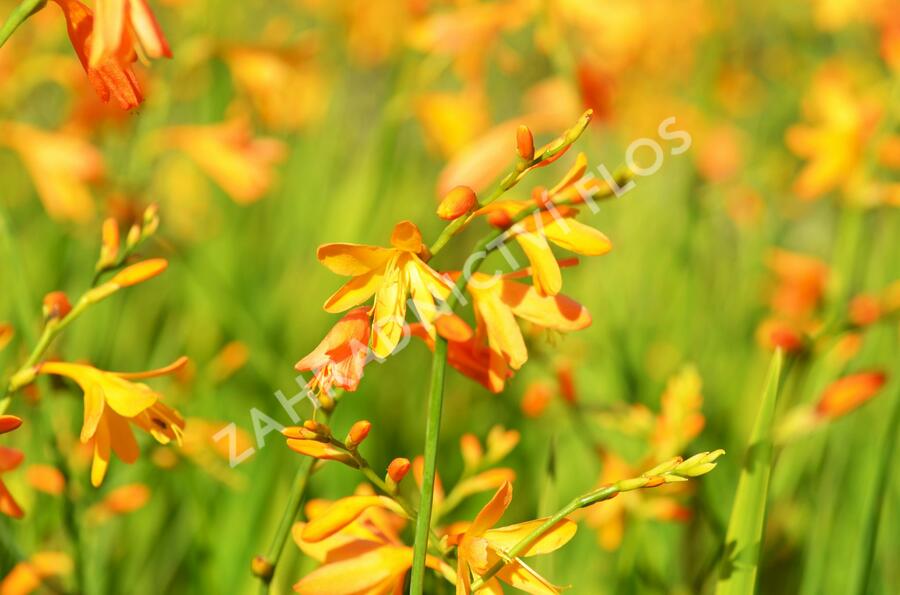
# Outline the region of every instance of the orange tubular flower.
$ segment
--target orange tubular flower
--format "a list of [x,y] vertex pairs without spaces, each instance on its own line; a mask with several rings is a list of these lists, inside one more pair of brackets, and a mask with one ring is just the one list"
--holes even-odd
[[437,314],[435,299],[446,301],[452,291],[448,282],[423,261],[427,251],[418,227],[408,220],[396,224],[391,237],[392,248],[344,243],[325,244],[319,247],[317,256],[321,263],[337,274],[351,276],[351,280],[333,294],[324,305],[326,311],[336,313],[358,305],[375,295],[373,351],[379,358],[387,357],[396,347],[404,333],[408,295],[412,298],[418,314],[429,335],[433,336],[433,322]]
[[[472,575],[479,576],[506,556],[507,551],[548,519],[539,519],[495,529],[491,528],[498,522],[510,504],[512,496],[512,487],[509,482],[505,482],[462,534],[452,535],[449,542],[457,544],[458,561],[456,594],[470,595]],[[518,589],[532,593],[559,593],[560,589],[543,578],[517,557],[507,563],[497,575],[486,583],[485,590],[492,593],[503,593],[498,579]],[[577,524],[568,519],[562,519],[520,555],[524,557],[549,553],[564,545],[575,535]]]
[[314,376],[308,385],[309,390],[329,393],[334,386],[350,391],[355,391],[358,387],[367,358],[371,324],[368,307],[361,307],[350,311],[327,333],[325,337],[313,351],[296,363],[295,368],[299,371],[314,371]]
[[825,389],[816,407],[816,412],[823,417],[834,419],[853,411],[875,396],[887,381],[887,375],[881,372],[864,372],[846,376],[834,382]]
[[137,459],[139,452],[137,443],[129,426],[129,421],[153,436],[162,445],[174,440],[180,444],[185,422],[179,413],[160,402],[161,395],[143,384],[130,381],[168,374],[178,370],[187,363],[188,359],[183,357],[167,367],[140,373],[116,373],[103,371],[88,365],[62,362],[46,362],[40,365],[38,372],[68,377],[77,383],[84,392],[84,420],[80,439],[84,444],[92,440],[94,453],[91,474],[91,483],[96,487],[101,485],[106,473],[112,451],[125,463],[132,463]]
[[[25,514],[5,485],[0,478],[0,513],[16,518],[21,518]],[[16,469],[22,462],[24,458],[23,453],[17,449],[0,446],[0,474]],[[16,416],[12,415],[0,415],[0,434],[10,432],[16,429],[22,424],[22,420]]]
[[94,17],[90,9],[78,0],[54,0],[61,8],[66,19],[69,38],[90,82],[103,102],[107,102],[113,97],[123,109],[131,109],[137,107],[144,99],[135,75],[130,66],[136,57],[130,46],[93,60],[94,28]]
[[551,296],[541,295],[537,288],[505,279],[493,279],[487,274],[475,273],[468,282],[468,290],[472,297],[478,328],[478,335],[485,336],[490,349],[489,384],[493,389],[500,390],[511,369],[517,370],[527,361],[528,355],[521,331],[516,321],[517,316],[538,326],[563,332],[568,332],[585,328],[591,324],[590,314],[582,305],[563,295]]
[[[613,249],[610,240],[601,232],[575,220],[578,211],[570,207],[560,206],[534,214],[526,218],[509,228],[508,233],[514,236],[530,261],[534,285],[540,295],[557,295],[561,289],[562,279],[559,265],[547,240],[560,247],[582,255],[602,255]],[[491,222],[501,227],[522,212],[535,206],[532,201],[516,201],[511,200],[494,202],[476,213],[486,214]]]
[[90,66],[96,67],[108,59],[133,53],[136,49],[140,49],[144,55],[150,58],[172,57],[171,51],[158,23],[145,0],[97,0],[95,22],[97,34],[93,41],[90,53]]
[[[395,510],[397,506],[391,499],[372,495],[369,491],[331,503],[319,500],[312,501],[305,507],[309,523],[296,523],[292,531],[295,542],[305,554],[319,561],[323,564],[294,585],[294,591],[304,595],[385,595],[402,591],[406,573],[412,565],[413,550],[402,542],[398,536],[407,520]],[[426,560],[427,565],[449,577],[453,571],[439,560],[429,555]]]
[[[478,338],[473,336],[464,341],[459,341],[448,339],[448,363],[459,372],[480,384],[491,391],[497,393],[502,390],[506,379],[513,375],[508,369],[504,377],[498,376],[493,380],[490,373],[491,350],[483,342],[482,338]],[[411,335],[422,339],[433,352],[434,346],[434,340],[421,323],[410,324]],[[497,358],[502,358],[501,354],[496,354]]]

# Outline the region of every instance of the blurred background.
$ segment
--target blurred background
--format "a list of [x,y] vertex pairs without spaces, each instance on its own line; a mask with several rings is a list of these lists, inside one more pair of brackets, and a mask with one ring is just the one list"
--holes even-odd
[[[682,453],[725,447],[729,455],[691,491],[626,499],[606,518],[586,517],[573,541],[539,569],[577,594],[711,592],[740,467],[769,360],[767,323],[803,332],[847,311],[861,295],[889,301],[884,292],[900,275],[900,135],[900,7],[892,0],[743,1],[687,0],[471,0],[294,0],[271,3],[151,1],[175,57],[135,67],[147,100],[131,113],[97,100],[68,41],[62,12],[52,3],[26,22],[0,52],[0,318],[16,330],[0,357],[3,376],[23,362],[39,331],[41,297],[56,289],[76,297],[90,285],[103,217],[115,217],[125,230],[151,202],[160,205],[161,229],[140,254],[169,259],[167,272],[92,309],[55,344],[49,355],[113,370],[148,370],[187,354],[192,365],[176,377],[149,382],[188,418],[189,444],[163,448],[141,435],[142,457],[132,466],[115,461],[101,490],[89,487],[86,454],[76,446],[83,402],[74,384],[45,382],[12,404],[27,425],[2,441],[27,453],[24,465],[2,478],[26,511],[24,520],[1,519],[4,541],[22,552],[71,551],[61,527],[62,500],[29,479],[29,466],[52,464],[48,441],[57,440],[70,458],[83,511],[123,484],[146,485],[143,505],[92,521],[82,538],[86,593],[250,593],[256,589],[248,563],[269,546],[299,459],[274,432],[253,456],[232,470],[225,448],[210,436],[231,421],[244,431],[241,446],[255,445],[250,408],[289,424],[273,392],[296,393],[294,363],[314,348],[336,319],[320,306],[343,281],[317,263],[314,248],[325,241],[386,245],[394,222],[412,219],[431,242],[443,226],[433,212],[441,195],[458,182],[486,191],[513,162],[516,125],[527,123],[540,141],[548,141],[592,107],[595,119],[578,144],[592,166],[622,167],[632,140],[654,138],[664,150],[662,168],[582,220],[610,236],[614,251],[564,271],[564,292],[590,308],[593,326],[565,337],[529,334],[530,361],[498,396],[453,372],[449,373],[438,471],[448,484],[461,473],[458,438],[467,431],[483,438],[494,424],[521,431],[522,441],[503,463],[518,475],[507,522],[530,519],[592,488],[614,465],[642,469],[670,378],[685,384],[706,424],[681,440]],[[779,404],[779,417],[818,400],[824,388],[843,374],[864,370],[887,371],[889,382],[871,404],[777,448],[760,575],[760,593],[854,594],[860,567],[874,560],[867,593],[900,593],[900,481],[880,485],[897,399],[898,323],[888,318],[834,333],[795,363]],[[359,418],[373,422],[363,453],[378,471],[395,457],[421,454],[430,353],[416,341],[395,358],[368,367],[360,389],[343,400],[331,424],[341,436]],[[314,476],[310,496],[334,498],[351,494],[361,478],[349,469],[330,464]],[[283,594],[314,565],[289,541],[272,590]],[[431,264],[443,270],[459,267],[485,228],[467,230]],[[537,172],[509,195],[526,199],[535,184],[554,184],[574,159],[573,151],[556,166]],[[692,138],[689,150],[677,155],[657,127],[669,117]],[[455,517],[471,518],[488,497],[467,499]],[[866,550],[872,518],[879,528],[873,555]],[[640,148],[636,161],[652,162],[653,153]]]

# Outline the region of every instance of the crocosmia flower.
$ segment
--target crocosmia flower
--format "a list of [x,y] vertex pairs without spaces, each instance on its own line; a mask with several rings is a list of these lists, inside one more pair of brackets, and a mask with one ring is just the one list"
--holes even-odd
[[149,58],[171,57],[172,53],[159,25],[145,0],[96,0],[96,8],[95,25],[96,33],[90,54],[90,65],[95,66],[112,57],[126,55],[138,49]]
[[298,371],[314,371],[314,377],[307,386],[314,391],[328,392],[335,386],[350,391],[356,390],[363,375],[363,369],[367,359],[371,324],[368,307],[360,307],[350,311],[327,333],[325,337],[313,351],[298,361],[295,367]]

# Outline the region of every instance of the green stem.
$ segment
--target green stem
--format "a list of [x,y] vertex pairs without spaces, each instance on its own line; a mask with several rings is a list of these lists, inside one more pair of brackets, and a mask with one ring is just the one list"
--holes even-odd
[[295,520],[299,514],[308,481],[313,469],[314,459],[305,456],[301,461],[296,473],[290,492],[289,498],[280,522],[263,562],[265,567],[265,571],[259,571],[254,567],[254,573],[261,580],[260,593],[264,595],[268,593],[270,584],[275,572],[279,560]]
[[436,463],[442,411],[444,377],[446,369],[448,344],[446,340],[438,336],[435,341],[435,345],[429,391],[425,444],[425,455],[420,504],[416,521],[414,551],[410,588],[410,595],[421,595],[423,590],[426,555],[431,524]]
[[33,14],[42,8],[46,4],[46,0],[24,0],[13,11],[0,29],[0,48],[4,45],[19,26]]

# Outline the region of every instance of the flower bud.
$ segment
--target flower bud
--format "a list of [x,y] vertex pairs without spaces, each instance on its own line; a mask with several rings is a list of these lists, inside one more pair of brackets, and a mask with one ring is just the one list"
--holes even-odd
[[260,555],[256,555],[251,562],[251,570],[254,575],[262,579],[267,580],[271,579],[274,574],[274,565]]
[[70,302],[64,292],[60,291],[54,291],[49,293],[44,297],[43,304],[43,312],[45,320],[58,319],[64,318],[72,309]]
[[483,458],[483,449],[478,439],[474,434],[466,433],[460,439],[460,448],[466,469],[473,469],[479,466]]
[[437,214],[441,219],[448,220],[453,220],[466,214],[476,205],[477,201],[475,192],[470,188],[466,186],[457,186],[448,192],[444,197],[440,203],[437,210]]
[[129,250],[133,249],[136,245],[140,242],[142,234],[141,228],[137,224],[133,224],[130,228],[126,238],[126,248]]
[[326,425],[311,419],[303,422],[303,427],[308,430],[320,437],[330,438],[332,434],[330,428]]
[[164,258],[155,258],[139,262],[127,267],[112,277],[109,282],[119,287],[128,287],[140,283],[156,276],[166,270],[168,263]]
[[392,460],[387,469],[387,477],[396,484],[399,484],[406,475],[410,469],[411,465],[408,459],[400,457]]
[[849,307],[849,319],[855,326],[862,327],[876,323],[881,316],[881,305],[876,297],[870,295],[864,294],[854,297],[851,301]]
[[846,414],[861,406],[877,394],[887,380],[886,374],[879,372],[864,372],[843,377],[827,387],[823,393],[816,407],[816,411],[819,416],[833,419]]
[[117,261],[120,243],[118,223],[115,219],[110,217],[103,221],[101,233],[101,243],[100,256],[96,265],[96,270],[102,270],[114,266]]
[[158,213],[159,209],[157,204],[153,203],[146,208],[143,215],[142,237],[146,238],[152,235],[157,231],[159,224],[159,217]]
[[345,441],[345,445],[350,449],[354,449],[365,440],[369,433],[371,428],[371,423],[365,420],[361,420],[353,424]]
[[520,125],[517,130],[516,139],[516,145],[517,153],[522,160],[531,161],[534,157],[534,141],[532,131],[525,125]]
[[540,417],[546,409],[552,398],[552,391],[544,382],[532,382],[526,390],[521,403],[521,407],[524,414],[529,417],[534,418]]

